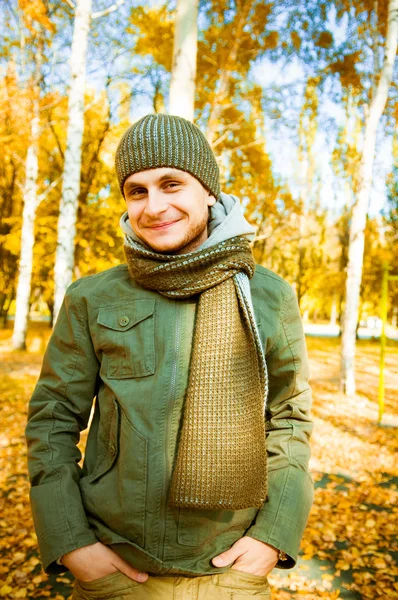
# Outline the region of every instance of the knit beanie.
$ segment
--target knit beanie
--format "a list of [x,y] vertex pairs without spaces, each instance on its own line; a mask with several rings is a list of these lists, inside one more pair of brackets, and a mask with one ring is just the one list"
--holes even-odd
[[120,188],[122,196],[124,183],[129,176],[135,173],[149,169],[164,167],[170,167],[186,171],[196,178],[217,200],[221,197],[219,168],[212,150],[207,140],[198,127],[182,117],[163,114],[150,114],[145,116],[132,125],[123,135],[116,150],[115,165]]

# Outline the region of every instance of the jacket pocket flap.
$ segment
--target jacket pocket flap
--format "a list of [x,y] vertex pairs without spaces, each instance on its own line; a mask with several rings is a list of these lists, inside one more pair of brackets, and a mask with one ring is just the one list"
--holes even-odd
[[103,307],[100,308],[97,320],[98,324],[102,325],[110,329],[117,331],[126,331],[140,322],[153,315],[155,304],[155,299],[144,299],[142,300],[135,300],[123,305]]
[[109,424],[109,432],[107,438],[108,439],[106,451],[102,459],[94,470],[93,474],[89,478],[91,484],[111,469],[117,457],[119,448],[119,420],[120,422],[119,407],[117,402],[114,398],[113,405],[113,409]]

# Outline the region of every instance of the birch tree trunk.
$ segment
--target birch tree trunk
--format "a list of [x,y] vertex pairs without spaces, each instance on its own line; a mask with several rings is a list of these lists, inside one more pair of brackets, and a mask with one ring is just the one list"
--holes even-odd
[[26,348],[26,338],[29,314],[31,285],[33,262],[34,230],[37,200],[38,158],[40,126],[40,92],[39,85],[41,77],[42,51],[42,44],[40,41],[35,58],[36,63],[33,90],[33,106],[30,139],[26,158],[25,181],[23,192],[24,206],[22,220],[21,243],[16,301],[15,317],[12,341],[13,350],[22,350]]
[[169,113],[183,117],[193,122],[194,116],[195,90],[197,55],[197,34],[198,0],[178,0],[176,9],[173,60],[169,100]]
[[74,262],[74,242],[76,230],[76,220],[80,187],[82,145],[84,125],[84,98],[88,37],[91,21],[92,0],[77,0],[74,27],[70,65],[71,69],[71,81],[68,100],[68,126],[63,178],[63,185],[58,226],[56,258],[54,272],[55,281],[54,306],[54,322],[55,322],[67,288],[72,281]]
[[386,104],[388,93],[392,78],[395,57],[397,49],[398,27],[398,0],[389,0],[388,9],[388,23],[385,47],[384,61],[376,91],[371,101],[365,127],[363,148],[360,166],[357,199],[353,209],[350,232],[348,255],[345,309],[344,308],[341,354],[341,390],[348,395],[355,395],[355,365],[356,333],[363,262],[365,228],[372,182],[372,174],[378,125]]
[[330,318],[330,323],[329,321],[330,326],[335,326],[337,322],[337,297],[335,293],[333,296],[331,309]]

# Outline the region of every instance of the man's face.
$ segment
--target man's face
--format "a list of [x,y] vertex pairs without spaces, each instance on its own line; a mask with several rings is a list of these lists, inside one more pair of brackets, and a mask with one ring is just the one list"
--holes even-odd
[[130,223],[135,234],[155,251],[162,253],[174,253],[179,254],[191,252],[200,246],[207,238],[208,208],[213,205],[216,201],[195,177],[181,170],[167,167],[163,167],[142,171],[134,174],[127,178],[123,187]]

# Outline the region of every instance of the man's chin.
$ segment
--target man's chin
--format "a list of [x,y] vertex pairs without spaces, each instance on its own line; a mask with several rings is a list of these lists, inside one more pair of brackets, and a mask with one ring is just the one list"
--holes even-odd
[[174,236],[153,236],[149,235],[141,238],[145,243],[157,253],[166,254],[179,254],[193,252],[207,237],[207,229],[205,228],[206,235],[203,237],[203,231],[195,232],[192,231],[184,235]]
[[165,241],[167,240],[162,241],[158,240],[144,239],[143,241],[153,250],[158,253],[169,254],[177,253],[180,249],[184,247],[184,242],[180,241]]

